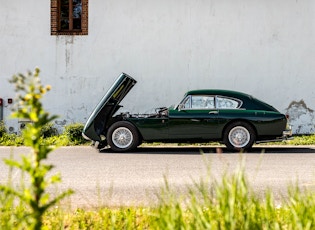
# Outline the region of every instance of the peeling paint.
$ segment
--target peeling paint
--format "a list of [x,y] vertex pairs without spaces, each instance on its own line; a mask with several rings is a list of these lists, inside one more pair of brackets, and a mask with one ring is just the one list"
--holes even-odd
[[55,124],[60,126],[64,126],[67,122],[66,120],[55,120]]
[[67,120],[63,119],[65,120],[55,120],[55,125],[54,127],[59,131],[57,132],[62,133],[64,129],[64,127],[67,123]]
[[289,121],[292,126],[292,130],[294,134],[310,134],[315,132],[315,117],[314,110],[308,107],[307,106],[303,99],[299,101],[293,101],[291,102],[286,110],[289,115]]

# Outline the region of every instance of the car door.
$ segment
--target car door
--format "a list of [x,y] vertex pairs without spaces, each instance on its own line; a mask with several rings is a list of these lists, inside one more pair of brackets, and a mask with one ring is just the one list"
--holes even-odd
[[217,125],[218,127],[218,111],[215,107],[215,96],[209,95],[188,95],[182,102],[178,107],[173,110],[169,110],[169,138],[174,140],[179,139],[206,139],[217,138],[218,136]]
[[239,99],[223,96],[218,95],[217,97],[216,95],[216,106],[218,113],[218,121],[219,125],[218,126],[218,130],[222,133],[223,130],[225,126],[229,121],[237,119],[248,119],[248,118],[253,115],[248,111],[244,109],[240,109],[241,106],[243,102]]

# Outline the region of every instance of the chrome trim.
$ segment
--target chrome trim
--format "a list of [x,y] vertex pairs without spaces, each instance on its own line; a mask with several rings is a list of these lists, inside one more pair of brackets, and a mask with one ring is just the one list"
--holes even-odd
[[264,143],[273,142],[279,142],[288,140],[292,140],[295,138],[291,137],[289,137],[283,136],[285,137],[275,138],[277,139],[267,140],[255,141],[256,144]]
[[285,129],[283,132],[283,136],[286,136],[284,137],[288,136],[292,136],[292,129],[291,125],[287,125],[286,131]]

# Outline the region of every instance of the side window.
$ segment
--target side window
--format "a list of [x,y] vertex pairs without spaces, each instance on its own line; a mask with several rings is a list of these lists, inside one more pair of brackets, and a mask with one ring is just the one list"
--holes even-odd
[[215,96],[192,96],[192,101],[191,106],[192,104],[192,109],[213,109],[215,108],[214,97]]
[[51,0],[51,35],[88,35],[88,0]]
[[242,102],[241,101],[237,99],[229,98],[218,96],[216,100],[216,105],[217,109],[234,109],[239,108],[242,104]]

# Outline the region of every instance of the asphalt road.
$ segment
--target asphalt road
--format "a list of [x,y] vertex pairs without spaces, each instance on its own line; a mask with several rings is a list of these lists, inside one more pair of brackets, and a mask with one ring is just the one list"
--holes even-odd
[[[74,189],[75,194],[63,202],[71,208],[82,207],[91,207],[105,205],[132,205],[151,204],[157,201],[157,195],[161,189],[165,187],[165,178],[173,191],[179,194],[184,194],[187,186],[192,186],[201,179],[220,180],[224,172],[230,173],[237,172],[244,165],[246,175],[251,187],[259,194],[263,194],[268,188],[274,192],[275,199],[279,200],[287,194],[288,184],[296,183],[302,188],[315,189],[315,146],[287,147],[256,147],[250,152],[241,154],[237,153],[229,153],[225,148],[207,147],[200,148],[196,147],[154,147],[140,148],[134,153],[112,153],[110,149],[100,152],[93,148],[85,146],[86,147],[61,147],[50,154],[48,161],[55,166],[52,173],[60,172],[62,177],[62,183],[50,189],[51,193],[55,194],[68,188]],[[0,147],[0,159],[12,157],[19,159],[20,154],[30,153],[30,149],[23,147]],[[8,167],[0,160],[0,183],[6,183],[8,176]],[[13,182],[18,184],[21,180],[21,174],[15,169],[12,175]]]

